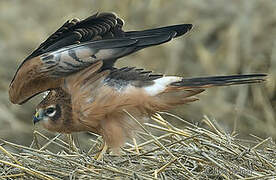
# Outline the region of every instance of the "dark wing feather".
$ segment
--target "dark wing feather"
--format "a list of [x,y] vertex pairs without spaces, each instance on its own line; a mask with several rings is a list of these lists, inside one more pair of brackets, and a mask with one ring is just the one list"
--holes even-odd
[[95,37],[102,38],[106,35],[109,36],[113,36],[108,32],[112,31],[116,32],[120,32],[123,25],[122,23],[123,21],[117,18],[116,14],[112,13],[97,13],[81,21],[75,19],[69,20],[63,25],[54,33],[48,38],[29,56],[25,59],[29,59],[38,56],[47,52],[54,51],[67,46],[93,40]]
[[[121,36],[123,21],[117,17],[115,13],[97,13],[81,21],[75,19],[69,20],[62,25],[58,30],[51,35],[35,50],[20,64],[17,70],[11,83],[12,83],[18,71],[23,65],[26,61],[31,59],[37,56],[39,56],[48,52],[59,50],[61,48],[72,45],[92,40],[97,39],[109,38],[115,36]],[[52,61],[52,64],[57,64]]]
[[[124,37],[120,38],[106,39],[81,43],[77,45],[68,46],[60,49],[56,51],[50,52],[42,55],[41,58],[45,65],[42,70],[43,72],[47,71],[52,72],[47,75],[54,77],[63,77],[71,74],[87,67],[95,62],[99,60],[103,60],[105,69],[109,69],[113,66],[114,60],[132,53],[146,47],[156,45],[170,41],[176,34],[174,31],[168,31],[170,32],[159,34],[155,34],[151,35],[132,38],[126,38]],[[56,65],[49,69],[49,64],[56,64]]]
[[126,87],[130,84],[135,87],[142,87],[150,85],[154,82],[152,81],[160,78],[164,76],[160,74],[152,74],[152,71],[145,71],[142,69],[135,69],[135,67],[122,67],[124,68],[116,69],[118,68],[113,68],[110,72],[110,73],[105,80],[105,83],[110,86],[118,90]]
[[[109,60],[104,62],[103,68],[108,69],[112,67],[115,61],[119,58],[135,52],[141,49],[170,41],[172,38],[180,36],[186,33],[192,28],[192,24],[183,24],[164,27],[146,30],[124,32],[122,29],[123,21],[117,17],[114,13],[97,13],[81,21],[75,19],[68,21],[54,33],[45,41],[30,55],[21,63],[11,83],[13,82],[18,71],[23,65],[27,61],[35,57],[40,56],[44,64],[41,71],[44,73],[47,71],[52,72],[47,75],[54,77],[64,77],[85,68],[98,60]],[[121,42],[127,42],[126,44]]]
[[166,33],[170,31],[172,32],[176,32],[175,38],[176,37],[181,36],[185,34],[186,33],[191,30],[192,26],[192,24],[178,24],[180,25],[175,25],[163,27],[151,29],[139,31],[129,31],[124,33],[125,37],[133,37],[131,38],[137,37],[146,36],[150,34],[159,34]]
[[113,79],[114,80],[131,81],[152,81],[159,78],[163,77],[163,75],[159,74],[152,74],[152,71],[144,71],[144,69],[137,69],[134,67],[124,67],[119,69],[115,68],[112,70],[107,78]]
[[[173,38],[183,35],[191,29],[192,25],[188,24],[177,25],[159,28],[139,31],[122,32],[123,21],[117,17],[112,13],[100,13],[89,17],[81,21],[76,20],[68,21],[44,42],[29,56],[23,61],[17,70],[11,83],[9,92],[12,103],[23,103],[31,97],[36,94],[52,88],[57,88],[62,79],[86,68],[100,60],[104,61],[101,70],[112,69],[113,65],[117,59],[147,47],[167,42]],[[32,77],[23,82],[24,78],[29,77],[32,73]],[[33,87],[31,92],[27,87]]]
[[107,69],[111,68],[117,59],[147,47],[161,44],[169,41],[173,38],[180,36],[188,32],[192,28],[192,24],[183,24],[145,30],[139,31],[133,31],[125,32],[122,30],[123,22],[121,19],[117,18],[115,14],[109,13],[102,13],[93,15],[82,21],[76,23],[72,27],[66,28],[61,28],[61,30],[57,32],[54,38],[50,38],[43,43],[40,48],[34,52],[35,56],[45,52],[41,56],[41,58],[45,64],[42,71],[52,71],[47,75],[54,77],[64,77],[87,67],[98,60],[104,60],[103,69]]

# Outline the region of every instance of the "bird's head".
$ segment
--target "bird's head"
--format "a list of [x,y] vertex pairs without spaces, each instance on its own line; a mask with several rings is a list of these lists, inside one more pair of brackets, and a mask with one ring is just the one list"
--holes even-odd
[[48,120],[54,121],[58,120],[61,116],[61,108],[59,104],[52,104],[47,107],[43,108],[39,108],[37,109],[33,119],[34,124],[43,120],[44,121],[50,121]]
[[33,118],[33,123],[36,124],[38,123],[42,125],[42,126],[50,131],[57,132],[66,132],[66,126],[72,119],[72,115],[71,102],[70,95],[61,89],[52,89],[47,95],[37,106],[35,114]]

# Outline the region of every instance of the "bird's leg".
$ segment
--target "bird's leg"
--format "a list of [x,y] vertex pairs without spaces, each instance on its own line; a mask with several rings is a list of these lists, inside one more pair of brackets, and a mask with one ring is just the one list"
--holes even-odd
[[94,157],[96,160],[100,160],[104,157],[103,156],[106,152],[108,148],[107,144],[106,143],[105,141],[104,143],[102,143],[100,148],[100,152],[95,155]]
[[72,134],[67,134],[66,136],[68,140],[69,148],[71,150],[74,152],[78,152],[78,148],[76,146],[74,142],[74,138],[73,138]]

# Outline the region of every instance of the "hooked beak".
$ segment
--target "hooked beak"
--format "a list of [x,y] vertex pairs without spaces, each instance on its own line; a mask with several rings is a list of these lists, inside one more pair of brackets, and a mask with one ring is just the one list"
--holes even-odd
[[43,119],[43,110],[39,109],[35,114],[33,117],[33,123],[35,124]]

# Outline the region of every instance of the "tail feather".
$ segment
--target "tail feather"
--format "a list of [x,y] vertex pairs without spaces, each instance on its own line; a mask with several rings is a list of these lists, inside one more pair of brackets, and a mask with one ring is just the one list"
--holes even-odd
[[195,95],[199,94],[204,91],[204,89],[217,86],[226,86],[244,84],[255,83],[259,83],[265,81],[266,74],[250,74],[248,75],[243,75],[221,76],[200,77],[196,78],[181,78],[173,76],[169,77],[163,77],[159,79],[155,80],[155,84],[150,87],[144,88],[147,93],[152,96],[158,97],[160,101],[167,106],[163,107],[172,107],[177,105],[184,104],[198,100]]
[[174,86],[178,87],[182,89],[204,88],[208,88],[216,86],[226,86],[244,84],[259,83],[265,81],[266,74],[248,74],[246,75],[241,75],[221,76],[212,76],[208,77],[188,78],[184,78],[180,81],[171,83],[170,86]]

